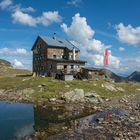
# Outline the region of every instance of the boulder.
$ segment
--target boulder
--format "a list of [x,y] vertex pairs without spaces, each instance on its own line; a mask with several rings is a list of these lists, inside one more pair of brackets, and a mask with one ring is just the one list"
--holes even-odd
[[62,95],[62,98],[66,100],[66,101],[70,101],[75,102],[75,101],[82,102],[84,101],[84,90],[82,89],[74,89],[74,90],[67,92]]
[[140,89],[136,89],[137,92],[140,92]]
[[103,102],[102,98],[96,93],[94,92],[90,92],[84,93],[84,90],[82,89],[75,89],[68,92],[64,93],[63,93],[61,97],[63,98],[61,99],[63,99],[67,102],[88,102],[95,103],[99,103]]
[[50,98],[49,100],[50,102],[54,102],[58,99],[54,98]]
[[3,94],[5,90],[4,89],[0,89],[0,94]]
[[120,87],[116,87],[117,90],[122,92],[126,92],[125,91],[124,89]]
[[99,95],[98,96],[96,92],[87,92],[86,94],[85,92],[85,97],[90,98],[91,97],[95,97],[96,99]]
[[106,82],[104,85],[104,87],[108,90],[116,92],[117,90],[113,84],[109,83]]
[[70,86],[68,85],[65,86],[66,88],[70,88]]
[[102,98],[96,93],[94,92],[88,92],[86,93],[85,94],[85,99],[87,102],[96,103],[103,102]]

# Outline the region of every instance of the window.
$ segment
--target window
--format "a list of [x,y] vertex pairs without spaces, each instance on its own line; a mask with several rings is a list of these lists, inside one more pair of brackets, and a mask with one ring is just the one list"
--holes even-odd
[[64,69],[68,68],[67,67],[67,65],[64,65]]
[[38,46],[38,49],[41,49],[42,47],[42,45],[40,43]]
[[50,66],[50,69],[52,69],[52,63]]
[[71,69],[75,68],[74,67],[74,65],[71,65]]
[[44,66],[41,66],[41,70],[44,70]]
[[56,55],[53,55],[53,58],[56,58]]
[[66,59],[66,55],[62,55],[62,58],[65,59]]
[[69,53],[69,59],[72,60],[73,58],[73,53]]

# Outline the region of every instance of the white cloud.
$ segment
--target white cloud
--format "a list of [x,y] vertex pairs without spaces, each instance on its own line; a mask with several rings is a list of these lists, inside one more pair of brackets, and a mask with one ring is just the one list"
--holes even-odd
[[0,50],[0,54],[9,55],[24,55],[25,56],[30,55],[32,54],[25,49],[23,48],[18,48],[14,50],[7,48],[1,48]]
[[[72,21],[73,19],[71,26],[69,27],[67,27],[67,25],[63,23],[61,26],[63,29],[66,34],[67,32],[67,35],[71,36],[73,34],[76,39],[81,41],[83,42],[88,39],[91,39],[93,36],[95,32],[96,31],[92,30],[90,26],[88,25],[85,17],[80,17],[80,15],[78,12],[73,18],[72,16]],[[80,25],[80,29],[79,31],[79,27]]]
[[62,18],[59,14],[58,11],[55,11],[51,12],[53,11],[44,12],[43,11],[42,16],[36,17],[34,17],[27,13],[23,12],[23,10],[18,8],[18,9],[15,10],[12,14],[13,21],[14,23],[18,23],[26,25],[35,27],[37,24],[44,24],[42,25],[47,26],[53,23],[57,23],[61,22]]
[[26,8],[21,8],[21,11],[26,12],[35,12],[36,10],[32,7],[30,6]]
[[12,14],[13,22],[15,23],[19,23],[30,26],[36,26],[37,22],[36,19],[35,19],[31,16],[29,14],[25,13],[18,9],[19,10],[17,10],[13,13]]
[[126,48],[120,47],[118,48],[120,52],[122,52],[126,50],[124,49]]
[[13,67],[18,68],[23,68],[24,67],[23,63],[19,61],[16,59],[15,59],[13,63]]
[[120,70],[119,68],[120,72],[125,73],[128,75],[137,70],[137,71],[140,70],[140,57],[138,56],[134,56],[130,57],[126,57],[121,59]]
[[23,127],[17,130],[14,136],[18,139],[22,139],[27,136],[32,134],[34,132],[33,128],[33,124],[31,122],[31,124],[23,126]]
[[0,4],[0,8],[4,9],[11,12],[12,20],[13,18],[13,23],[18,23],[20,24],[34,27],[38,25],[39,24],[43,24],[41,25],[47,26],[53,23],[60,23],[62,21],[62,17],[60,16],[58,11],[46,11],[42,12],[42,15],[35,17],[28,13],[31,12],[35,12],[36,10],[32,7],[31,6],[27,7],[21,7],[21,4],[15,4],[17,5],[12,4],[12,1],[10,0],[3,0]]
[[15,53],[23,55],[27,55],[29,53],[26,49],[22,48],[17,48],[15,52]]
[[140,44],[140,26],[138,27],[134,27],[130,25],[126,26],[122,23],[121,23],[117,25],[116,24],[117,36],[118,38],[121,42],[136,46],[139,46]]
[[78,6],[82,1],[83,0],[69,0],[67,3],[70,5]]
[[[74,14],[76,15],[72,18],[72,22],[69,28],[64,22],[61,26],[63,30],[72,41],[73,39],[73,43],[77,44],[75,45],[80,47],[81,53],[80,52],[81,58],[82,58],[88,61],[88,62],[97,66],[103,66],[104,64],[104,52],[106,48],[110,48],[111,47],[110,45],[106,45],[99,40],[95,39],[94,36],[95,32],[87,23],[87,21],[85,17],[81,17],[79,13],[78,14]],[[112,56],[111,52],[109,58],[110,60],[110,67],[118,68],[119,66],[120,61],[117,57],[113,56]]]
[[120,66],[120,59],[116,57],[111,54],[110,56],[109,54],[109,66],[113,68],[119,68]]
[[10,6],[11,4],[12,6],[12,0],[2,0],[2,2],[0,2],[0,8],[3,10]]
[[58,11],[55,11],[51,12],[53,11],[49,11],[47,12],[43,12],[42,16],[36,18],[38,24],[39,23],[40,23],[46,26],[50,25],[52,23],[57,23],[61,22],[62,18],[59,14]]

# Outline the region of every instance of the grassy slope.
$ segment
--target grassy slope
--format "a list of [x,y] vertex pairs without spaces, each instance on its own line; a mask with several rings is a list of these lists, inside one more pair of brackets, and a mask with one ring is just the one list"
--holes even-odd
[[0,59],[0,77],[14,77],[19,74],[22,74],[20,75],[25,74],[30,74],[31,72],[32,71],[20,69],[16,69],[12,68],[11,63],[5,60]]
[[[28,88],[31,88],[35,90],[33,97],[38,98],[44,97],[45,98],[52,97],[58,95],[58,93],[63,92],[69,91],[76,88],[85,89],[83,90],[87,92],[90,91],[94,91],[98,94],[105,97],[109,97],[120,96],[126,94],[133,94],[135,91],[135,89],[140,88],[140,84],[128,83],[111,83],[118,87],[123,87],[121,88],[125,89],[125,92],[114,92],[107,90],[101,86],[102,84],[106,82],[106,81],[101,80],[97,81],[83,81],[79,80],[69,81],[62,81],[54,80],[50,78],[44,78],[24,77],[15,77],[16,74],[27,74],[31,73],[30,71],[26,70],[15,69],[11,68],[11,64],[8,62],[0,59],[0,68],[5,67],[3,68],[7,68],[4,71],[0,72],[0,89],[4,89],[8,90],[8,89],[12,90],[16,90]],[[42,84],[46,84],[45,89],[43,92],[40,92],[40,87],[38,86]],[[66,87],[66,85],[69,85],[69,88]]]
[[0,66],[5,66],[10,67],[11,65],[11,63],[5,60],[1,59],[0,60]]
[[[104,81],[82,81],[78,80],[70,81],[62,81],[54,80],[50,78],[36,78],[32,77],[24,78],[8,77],[10,78],[3,77],[5,78],[0,78],[0,89],[11,89],[15,90],[27,88],[31,88],[35,90],[33,97],[38,98],[42,98],[40,97],[46,98],[50,97],[54,97],[59,94],[57,93],[64,92],[69,91],[69,90],[77,88],[84,89],[84,91],[88,92],[89,91],[94,91],[98,93],[98,94],[102,96],[107,97],[121,96],[127,94],[133,94],[135,91],[135,89],[140,88],[140,85],[135,83],[111,83],[118,87],[123,87],[121,88],[125,89],[125,92],[114,92],[104,89],[106,88],[101,87],[102,83],[106,82]],[[45,89],[43,92],[40,92],[40,87],[37,87],[42,84],[46,84]],[[67,85],[71,86],[68,88],[65,86]],[[96,87],[95,85],[96,83]]]
[[15,76],[20,74],[21,75],[31,74],[31,71],[27,70],[19,69],[8,68],[8,69],[5,70],[7,71],[0,72],[0,77],[15,77]]

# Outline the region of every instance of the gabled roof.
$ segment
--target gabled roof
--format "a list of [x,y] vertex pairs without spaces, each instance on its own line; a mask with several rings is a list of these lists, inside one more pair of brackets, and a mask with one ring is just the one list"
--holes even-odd
[[80,51],[78,48],[69,41],[68,40],[55,37],[49,37],[45,36],[47,37],[39,36],[47,45],[53,47],[68,48],[69,50],[73,50],[74,47],[76,51]]

